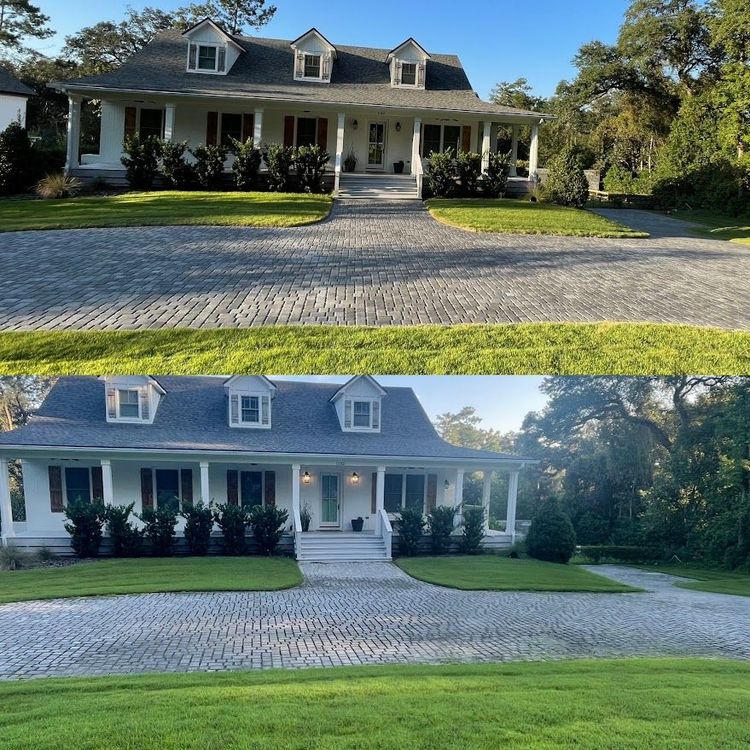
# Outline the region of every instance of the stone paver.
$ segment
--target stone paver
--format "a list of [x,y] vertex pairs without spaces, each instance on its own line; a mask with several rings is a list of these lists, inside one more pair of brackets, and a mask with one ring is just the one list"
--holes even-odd
[[[5,273],[0,274],[0,329],[122,329],[176,327],[230,327],[266,324],[309,323],[385,325],[428,323],[622,320],[701,324],[740,329],[750,328],[750,249],[737,244],[687,237],[678,222],[660,221],[653,239],[630,240],[475,234],[434,222],[419,202],[379,203],[337,201],[329,220],[314,226],[284,229],[212,227],[132,228],[0,233],[0,258]],[[616,217],[634,224],[657,221],[636,211],[622,211]]]
[[272,593],[161,594],[19,603],[0,606],[0,679],[161,671],[181,672],[234,669],[460,661],[498,661],[592,657],[682,655],[750,659],[750,599],[674,588],[670,576],[614,566],[599,567],[597,571],[647,589],[648,593],[612,594],[464,592],[427,585],[410,578],[390,563],[305,564],[305,583],[297,589]]

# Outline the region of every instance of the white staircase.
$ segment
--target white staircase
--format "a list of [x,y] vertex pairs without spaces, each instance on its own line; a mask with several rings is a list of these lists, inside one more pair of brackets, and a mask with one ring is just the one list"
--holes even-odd
[[419,200],[416,177],[412,175],[379,174],[341,173],[337,197],[341,199],[407,200]]
[[299,534],[299,546],[297,559],[301,561],[382,561],[391,559],[384,540],[381,536],[365,532],[315,532],[311,531]]

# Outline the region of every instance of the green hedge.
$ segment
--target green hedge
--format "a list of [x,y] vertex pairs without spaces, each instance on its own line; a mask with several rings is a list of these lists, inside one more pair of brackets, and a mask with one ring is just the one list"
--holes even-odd
[[577,548],[577,553],[595,563],[599,563],[608,560],[623,562],[652,562],[661,558],[656,550],[650,548],[638,546],[614,545],[584,545]]

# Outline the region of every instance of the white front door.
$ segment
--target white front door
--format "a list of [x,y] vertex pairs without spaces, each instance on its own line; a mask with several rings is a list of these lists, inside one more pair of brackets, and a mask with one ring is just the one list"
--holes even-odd
[[321,518],[321,527],[326,528],[340,528],[340,479],[338,474],[325,474],[321,476],[322,497]]
[[368,158],[367,169],[380,170],[385,169],[385,141],[386,127],[384,122],[370,122],[368,128]]

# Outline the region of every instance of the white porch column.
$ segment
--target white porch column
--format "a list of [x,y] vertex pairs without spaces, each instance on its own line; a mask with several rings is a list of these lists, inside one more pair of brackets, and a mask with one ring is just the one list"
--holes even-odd
[[529,160],[529,178],[533,180],[537,180],[538,158],[538,146],[539,128],[538,124],[532,125]]
[[483,471],[483,484],[482,503],[484,515],[484,524],[485,534],[489,529],[489,521],[491,492],[491,488],[493,473],[492,471]]
[[67,146],[65,170],[67,172],[79,166],[80,156],[80,130],[81,108],[82,96],[71,94],[68,96],[69,102],[69,106],[67,128]]
[[456,480],[454,502],[454,528],[460,526],[462,519],[463,489],[464,479],[464,469],[458,469],[456,475]]
[[515,543],[516,533],[515,527],[516,523],[516,513],[517,495],[519,472],[518,470],[509,472],[508,496],[507,503],[506,526],[506,533],[510,533],[512,543]]
[[114,504],[113,482],[111,462],[109,459],[101,459],[102,478],[103,498],[103,502],[105,506],[110,506]]
[[7,545],[7,539],[15,536],[13,521],[9,477],[10,463],[8,459],[0,456],[0,521],[2,525],[2,544]]
[[342,167],[344,142],[345,120],[345,113],[338,113],[337,126],[336,155],[335,153],[335,179],[334,188],[336,192],[338,192],[340,183],[340,178]]
[[415,166],[418,159],[420,159],[421,141],[421,127],[422,123],[421,118],[414,117],[412,148],[411,165],[411,173],[415,175]]
[[385,472],[386,470],[384,466],[377,466],[376,491],[376,511],[378,512],[384,508],[384,490]]
[[482,173],[485,175],[489,167],[489,160],[491,148],[491,139],[492,123],[488,121],[485,121],[483,130],[482,153],[482,160],[481,165]]
[[176,105],[173,103],[167,103],[165,106],[165,116],[164,139],[166,141],[172,141],[174,137],[175,117],[175,113]]
[[200,487],[201,499],[205,505],[208,505],[211,499],[210,495],[209,476],[209,462],[200,462]]
[[299,518],[300,514],[300,464],[292,464],[292,503],[293,519]]
[[512,125],[512,136],[511,155],[509,176],[513,177],[517,176],[518,142],[519,130],[519,125]]
[[264,111],[263,108],[257,108],[254,112],[254,126],[253,143],[257,148],[262,141],[263,127],[263,115]]

